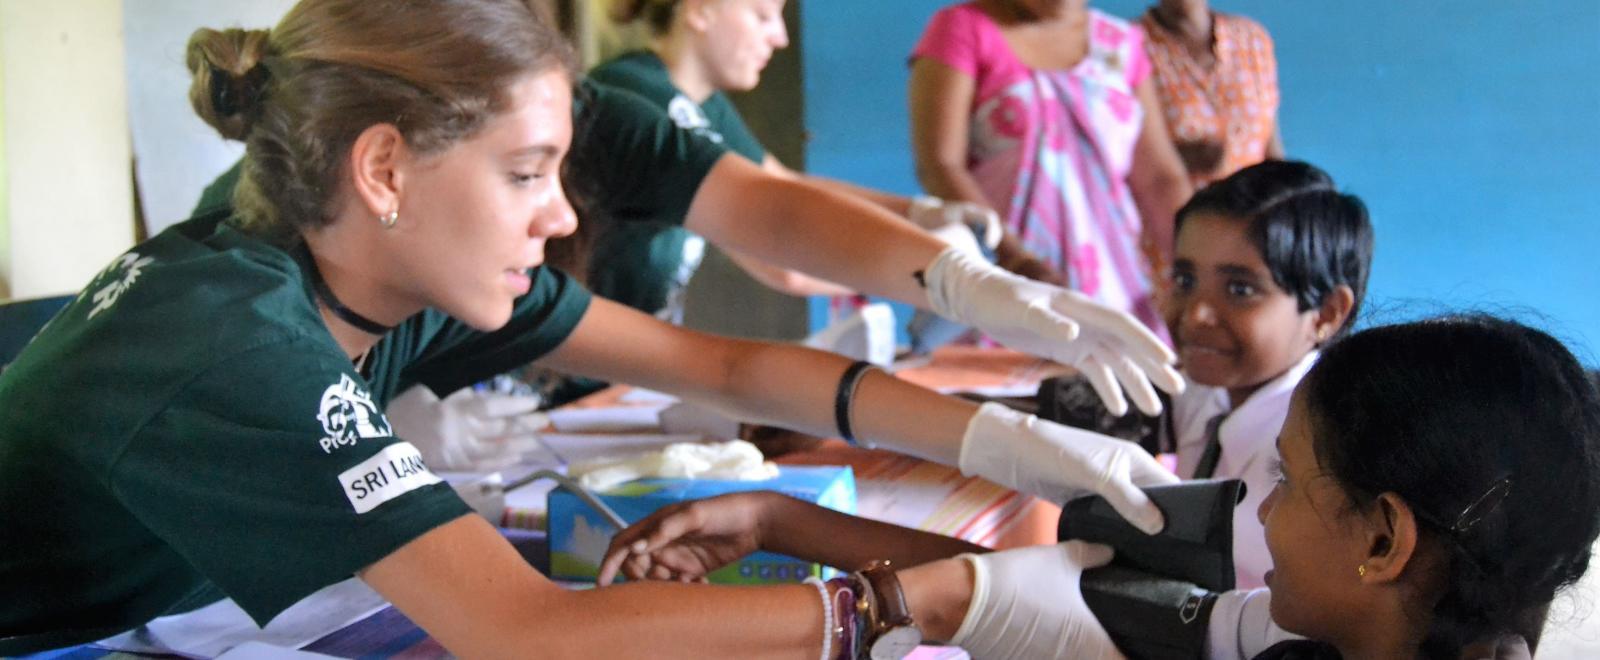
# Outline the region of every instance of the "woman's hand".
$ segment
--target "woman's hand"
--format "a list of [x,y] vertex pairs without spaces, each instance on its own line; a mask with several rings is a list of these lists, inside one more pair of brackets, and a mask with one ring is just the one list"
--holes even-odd
[[596,580],[597,585],[604,586],[612,583],[619,572],[630,579],[676,580],[681,582],[704,581],[709,573],[762,548],[762,532],[771,511],[788,497],[771,491],[733,493],[667,506],[623,530],[613,538]]
[[1079,293],[1020,277],[954,249],[945,249],[927,268],[924,275],[931,309],[942,316],[978,328],[1009,347],[1076,367],[1092,384],[1112,415],[1123,415],[1129,408],[1123,390],[1145,414],[1159,414],[1162,406],[1151,384],[1174,394],[1183,391],[1183,379],[1171,365],[1176,359],[1171,349],[1132,316],[1093,301]]
[[973,567],[973,589],[966,615],[950,642],[969,651],[974,659],[1013,658],[1077,658],[1089,660],[1119,660],[1123,657],[1081,597],[1080,581],[1083,570],[1108,564],[1114,553],[1109,546],[1070,541],[1054,545],[1035,546],[980,555],[962,555]]
[[1162,466],[1137,444],[1043,420],[991,402],[982,405],[969,423],[962,440],[958,465],[964,474],[980,476],[1013,489],[1059,503],[1088,492],[1099,495],[1134,526],[1152,535],[1164,528],[1164,519],[1159,509],[1140,488],[1177,482],[1179,478]]

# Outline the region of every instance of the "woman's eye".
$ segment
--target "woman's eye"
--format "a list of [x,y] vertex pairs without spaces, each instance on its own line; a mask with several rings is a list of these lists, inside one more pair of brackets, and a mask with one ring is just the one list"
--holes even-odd
[[533,173],[523,173],[513,172],[509,175],[512,183],[518,185],[528,185],[534,180],[540,177],[540,175]]

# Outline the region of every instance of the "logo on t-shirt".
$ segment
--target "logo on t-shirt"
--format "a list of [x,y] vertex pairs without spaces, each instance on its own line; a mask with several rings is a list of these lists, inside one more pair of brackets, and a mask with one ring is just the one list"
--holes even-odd
[[107,277],[112,277],[111,281],[95,291],[92,297],[93,305],[86,317],[91,319],[98,314],[110,308],[136,281],[142,273],[144,268],[156,260],[152,257],[141,257],[138,253],[129,252],[115,260],[97,277],[97,282]]
[[679,127],[702,136],[720,145],[724,140],[723,136],[712,128],[710,122],[699,105],[680,93],[668,103],[667,112],[670,119]]
[[388,437],[392,435],[391,427],[365,390],[349,374],[341,374],[340,381],[326,389],[322,395],[317,415],[326,435],[319,443],[325,453],[330,453],[337,448],[354,445],[361,439]]

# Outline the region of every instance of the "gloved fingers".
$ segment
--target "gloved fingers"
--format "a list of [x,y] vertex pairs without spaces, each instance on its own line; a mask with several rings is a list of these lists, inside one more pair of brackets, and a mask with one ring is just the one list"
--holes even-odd
[[1062,550],[1068,557],[1070,561],[1085,570],[1102,567],[1109,564],[1115,556],[1114,548],[1108,545],[1078,540],[1070,540],[1059,544]]
[[1109,355],[1101,353],[1102,362],[1108,362],[1116,378],[1136,406],[1147,415],[1160,415],[1162,408],[1162,404],[1147,376],[1128,356],[1119,354]]
[[[1132,458],[1125,452],[1115,461],[1123,464],[1113,466],[1106,479],[1097,490],[1114,509],[1134,526],[1148,534],[1155,534],[1165,527],[1164,515],[1151,499],[1132,481],[1132,470],[1127,464]],[[1130,450],[1142,452],[1139,448],[1130,445]]]
[[1093,353],[1074,366],[1078,369],[1081,375],[1087,379],[1112,416],[1121,416],[1127,413],[1128,406],[1121,389],[1117,384],[1111,368],[1100,361]]
[[1022,328],[1033,334],[1039,339],[1046,342],[1070,342],[1076,340],[1080,333],[1080,326],[1078,322],[1057,312],[1039,301],[1031,301],[1027,305],[1022,318]]
[[1121,344],[1120,350],[1131,355],[1143,356],[1160,363],[1174,363],[1177,355],[1158,336],[1132,315],[1097,302],[1079,293],[1063,289],[1056,292],[1052,297],[1052,307],[1057,311],[1076,320],[1080,323],[1112,336]]
[[1145,356],[1131,354],[1127,356],[1155,387],[1174,395],[1182,393],[1186,387],[1185,382],[1179,371],[1173,365],[1153,360]]

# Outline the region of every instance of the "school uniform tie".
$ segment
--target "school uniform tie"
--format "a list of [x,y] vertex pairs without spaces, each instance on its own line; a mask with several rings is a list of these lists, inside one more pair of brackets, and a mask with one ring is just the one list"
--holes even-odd
[[1220,426],[1226,418],[1228,413],[1224,412],[1216,415],[1207,422],[1205,434],[1205,448],[1197,464],[1193,479],[1207,479],[1213,476],[1220,458],[1221,449],[1220,434]]

